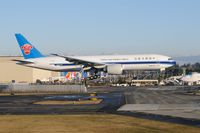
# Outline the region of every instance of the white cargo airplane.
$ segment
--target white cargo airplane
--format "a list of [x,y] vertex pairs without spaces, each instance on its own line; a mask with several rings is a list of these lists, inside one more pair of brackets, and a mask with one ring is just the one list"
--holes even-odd
[[186,84],[191,85],[200,84],[200,73],[194,72],[191,73],[187,75],[182,76],[180,79],[183,83],[188,83]]
[[30,67],[47,70],[54,71],[64,72],[69,71],[85,71],[94,72],[95,74],[100,71],[104,71],[108,73],[109,74],[123,74],[124,69],[125,70],[163,70],[176,64],[176,62],[171,58],[167,56],[160,55],[154,54],[132,55],[112,55],[80,56],[64,56],[55,54],[52,56],[45,56],[38,51],[31,43],[20,34],[15,34],[17,40],[23,55],[25,59],[23,60],[13,60],[18,62],[17,63],[17,64],[25,66]]

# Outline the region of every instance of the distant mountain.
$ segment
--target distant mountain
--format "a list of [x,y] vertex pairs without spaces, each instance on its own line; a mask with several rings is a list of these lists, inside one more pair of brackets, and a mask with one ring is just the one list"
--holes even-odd
[[200,55],[196,55],[198,56],[188,56],[174,57],[174,59],[178,62],[176,63],[181,65],[184,64],[189,64],[187,63],[193,64],[197,62],[199,62],[200,64]]

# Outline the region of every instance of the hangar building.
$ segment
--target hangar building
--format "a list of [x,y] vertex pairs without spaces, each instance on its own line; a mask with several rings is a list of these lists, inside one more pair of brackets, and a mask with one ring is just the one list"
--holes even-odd
[[8,83],[14,80],[19,83],[21,82],[26,83],[33,83],[38,79],[43,80],[41,79],[46,79],[50,77],[55,77],[60,76],[60,74],[59,72],[55,72],[33,68],[17,65],[15,61],[12,61],[12,59],[23,59],[23,57],[19,56],[0,56],[0,83]]

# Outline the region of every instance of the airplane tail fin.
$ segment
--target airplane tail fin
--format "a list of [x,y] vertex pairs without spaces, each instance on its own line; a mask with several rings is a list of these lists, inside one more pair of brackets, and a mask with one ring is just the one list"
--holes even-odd
[[25,59],[35,58],[46,57],[43,55],[29,42],[23,35],[19,34],[15,34],[15,36],[19,45],[23,55]]

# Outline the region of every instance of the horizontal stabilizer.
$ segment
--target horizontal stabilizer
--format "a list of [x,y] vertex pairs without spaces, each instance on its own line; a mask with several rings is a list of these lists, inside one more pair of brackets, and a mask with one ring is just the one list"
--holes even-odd
[[34,62],[22,60],[13,59],[12,61],[16,61],[20,63],[21,64],[33,64]]

